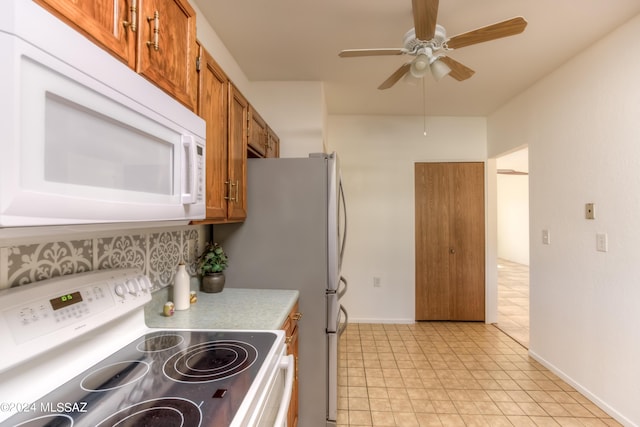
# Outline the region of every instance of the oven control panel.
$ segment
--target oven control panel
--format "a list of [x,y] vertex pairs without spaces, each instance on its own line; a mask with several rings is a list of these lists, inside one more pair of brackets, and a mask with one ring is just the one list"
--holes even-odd
[[26,358],[40,353],[45,349],[54,347],[86,333],[123,315],[138,309],[151,300],[152,285],[149,278],[135,269],[120,269],[118,270],[103,270],[60,277],[32,284],[28,286],[13,288],[0,293],[0,336],[13,338],[4,340],[3,346],[9,345],[14,347],[0,354],[0,372],[6,367],[4,363],[11,363],[15,360],[5,360],[6,355],[22,355]]

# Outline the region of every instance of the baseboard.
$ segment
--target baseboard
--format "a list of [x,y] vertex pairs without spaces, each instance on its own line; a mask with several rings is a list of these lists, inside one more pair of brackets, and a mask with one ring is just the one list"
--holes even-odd
[[638,425],[634,423],[591,392],[580,384],[575,381],[554,365],[533,351],[529,350],[529,356],[531,357],[548,369],[564,381],[586,397],[597,406],[617,421],[628,427],[638,427]]
[[360,318],[353,318],[349,317],[349,323],[374,324],[412,324],[416,323],[414,319],[382,319]]

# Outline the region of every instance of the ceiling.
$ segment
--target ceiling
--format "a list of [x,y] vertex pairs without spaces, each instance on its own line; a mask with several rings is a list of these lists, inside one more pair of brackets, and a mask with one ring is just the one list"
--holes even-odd
[[392,56],[339,58],[338,53],[344,49],[369,48],[401,48],[403,35],[413,26],[411,0],[194,0],[250,81],[321,81],[325,83],[328,114],[352,114],[486,116],[565,62],[640,12],[640,2],[635,0],[440,0],[437,22],[445,27],[449,37],[516,16],[523,16],[529,23],[523,34],[462,48],[448,53],[452,58],[475,70],[477,74],[462,83],[447,77],[436,83],[428,74],[424,80],[425,84],[411,85],[401,81],[388,90],[377,90],[378,86],[411,56]]

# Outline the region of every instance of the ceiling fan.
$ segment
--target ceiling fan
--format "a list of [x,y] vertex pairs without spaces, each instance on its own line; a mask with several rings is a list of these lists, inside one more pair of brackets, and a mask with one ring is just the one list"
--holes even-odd
[[517,17],[483,27],[448,38],[444,27],[436,23],[439,4],[439,0],[412,0],[414,27],[404,35],[403,48],[361,49],[352,49],[344,50],[339,53],[339,57],[358,57],[365,56],[406,55],[415,56],[413,60],[404,64],[386,79],[377,89],[389,89],[408,73],[415,78],[420,78],[431,72],[436,81],[447,75],[461,82],[471,77],[476,72],[448,56],[448,52],[467,46],[518,34],[524,31],[527,21],[522,17]]

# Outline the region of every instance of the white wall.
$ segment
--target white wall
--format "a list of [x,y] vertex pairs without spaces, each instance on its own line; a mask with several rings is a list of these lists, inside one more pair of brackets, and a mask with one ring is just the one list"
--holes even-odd
[[[531,320],[530,353],[586,394],[627,425],[640,425],[640,341],[638,331],[640,324],[640,263],[638,215],[640,211],[640,91],[637,84],[640,68],[640,19],[640,15],[572,60],[489,117],[489,157],[524,144],[529,146],[530,184],[530,266]],[[605,253],[596,251],[596,233],[608,233],[609,251]],[[585,220],[583,207],[588,201],[596,203],[596,220]],[[552,244],[543,246],[541,238],[542,229],[550,230]]]
[[280,138],[280,157],[306,157],[309,153],[325,151],[324,143],[326,123],[326,109],[323,83],[319,82],[253,82],[252,87],[252,97],[250,101]]
[[[465,118],[435,117],[427,120],[428,136],[423,136],[423,117],[375,116],[330,116],[328,120],[328,149],[337,151],[340,157],[348,210],[348,236],[343,271],[349,282],[349,291],[343,299],[352,322],[413,322],[415,310],[414,209],[414,163],[425,161],[484,161],[486,157],[486,122],[484,118]],[[373,287],[373,277],[381,278],[381,287]]]

